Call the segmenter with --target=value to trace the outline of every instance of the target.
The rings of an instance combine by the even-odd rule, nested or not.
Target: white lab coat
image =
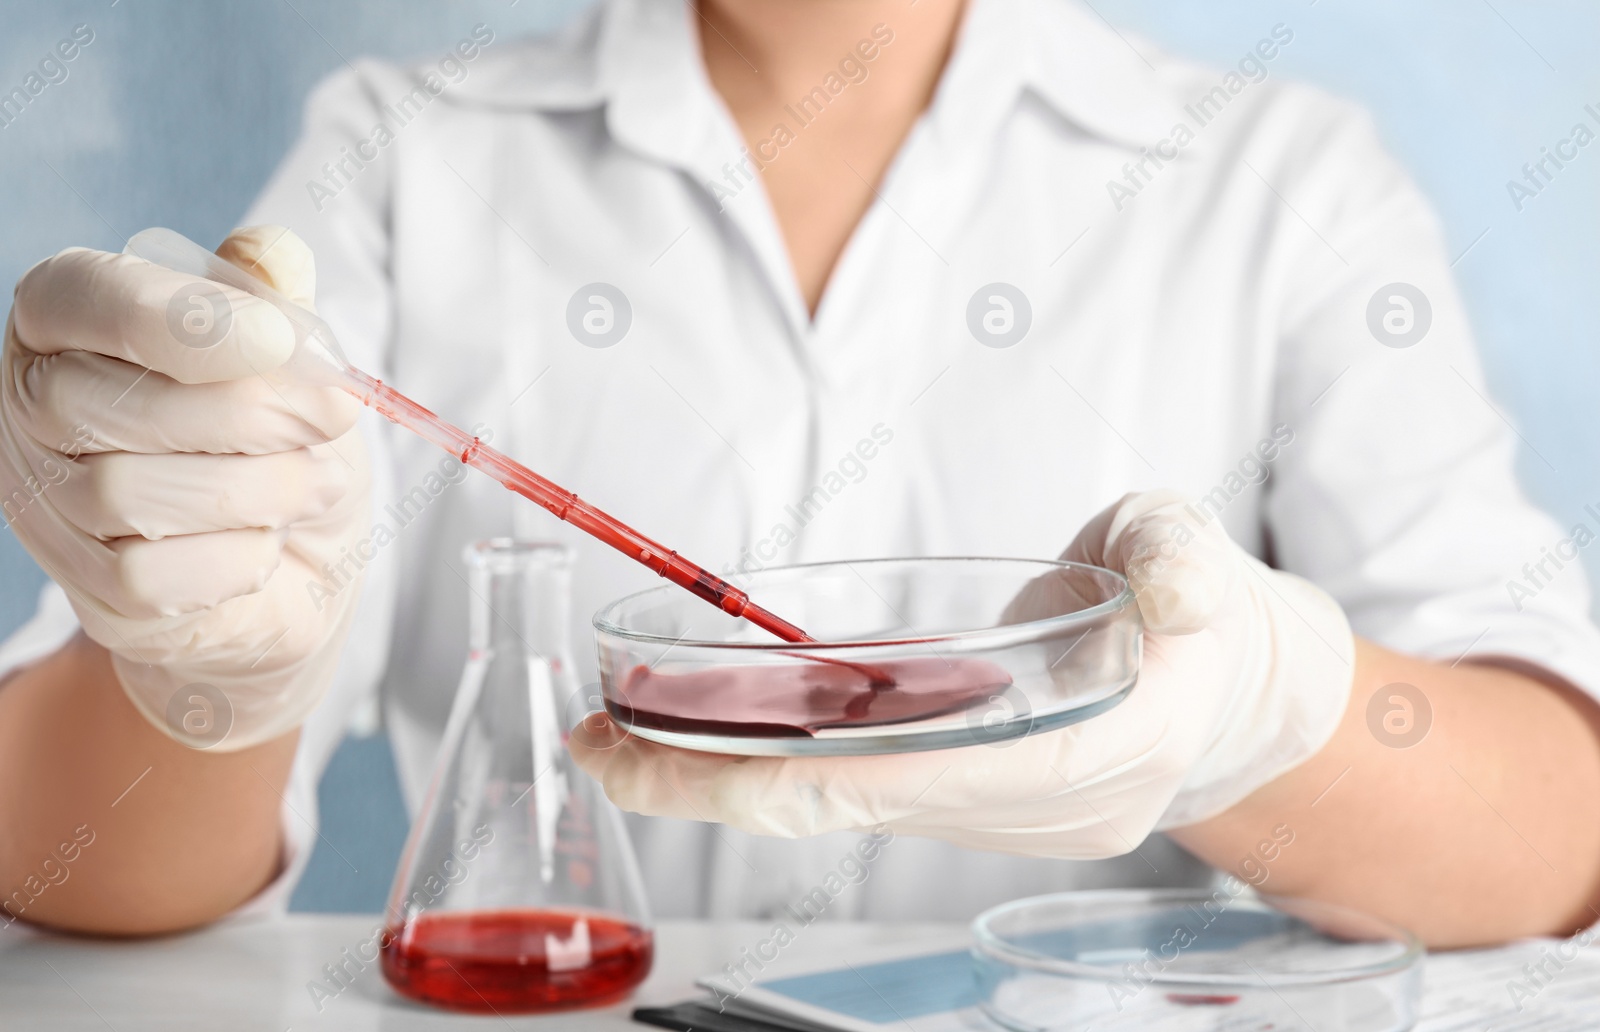
[[[1524,574],[1568,535],[1526,501],[1512,474],[1518,440],[1489,402],[1433,215],[1357,109],[1278,79],[1271,62],[1293,32],[1268,26],[1246,70],[1198,67],[1123,40],[1068,0],[976,0],[933,104],[911,134],[836,267],[815,319],[808,316],[761,184],[699,63],[689,6],[676,0],[611,0],[552,39],[513,42],[479,28],[458,65],[358,63],[312,95],[302,136],[248,218],[291,225],[317,252],[320,306],[355,362],[648,533],[712,568],[882,555],[1056,555],[1091,515],[1127,491],[1169,486],[1209,500],[1236,541],[1333,593],[1360,635],[1422,656],[1519,656],[1592,691],[1600,687],[1600,646],[1577,562]],[[374,558],[339,682],[308,724],[289,797],[295,812],[314,815],[314,782],[361,701],[377,691],[409,805],[417,805],[464,656],[466,598],[458,554],[468,540],[499,534],[566,540],[577,549],[574,652],[593,671],[586,615],[651,576],[475,473],[448,484],[435,449],[373,418],[368,425],[378,468],[376,523],[398,533]],[[1024,860],[898,839],[829,916],[955,918],[1022,894],[1074,886],[1195,883],[1209,874],[1164,840],[1132,857],[1092,864]],[[663,820],[635,825],[659,915],[767,915],[812,889],[844,856],[850,836],[786,843]],[[568,323],[596,309],[594,282],[619,290],[631,313],[626,334],[609,346]],[[72,630],[70,611],[53,600],[7,648],[11,661],[44,651]],[[286,811],[293,862],[255,909],[280,904],[315,839],[307,822]],[[1420,340],[1409,345],[1392,283],[1414,286],[1432,309]],[[984,330],[1005,328],[998,282],[1027,299],[1027,332],[1013,344]],[[824,92],[871,89],[872,61],[863,61],[817,83]],[[404,526],[382,507],[421,485],[431,500]],[[881,426],[893,437],[869,463],[845,461],[856,442]],[[788,510],[821,485],[827,506],[802,527]],[[789,147],[813,146],[796,118]]]

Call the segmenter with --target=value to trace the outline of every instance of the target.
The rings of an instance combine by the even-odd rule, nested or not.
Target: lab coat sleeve
[[[1517,481],[1515,463],[1544,464],[1551,457],[1522,435],[1486,384],[1437,220],[1421,194],[1383,147],[1365,115],[1329,102],[1304,135],[1304,145],[1259,170],[1283,197],[1273,265],[1281,294],[1275,415],[1295,433],[1272,471],[1266,509],[1271,556],[1278,565],[1320,584],[1342,604],[1356,633],[1391,649],[1441,660],[1505,658],[1533,665],[1600,696],[1600,633],[1591,621],[1589,587],[1579,550],[1600,530],[1600,514],[1590,512],[1579,526],[1564,528],[1532,503]]]
[[[47,581],[41,589],[34,616],[16,630],[0,646],[0,682],[16,671],[61,649],[79,628],[76,616],[64,591],[52,581]]]
[[[229,915],[229,919],[282,912],[315,843],[316,793],[319,764],[326,764],[327,754],[322,750],[308,750],[303,741],[292,770],[280,816],[284,833],[284,853],[279,875],[253,898]],[[64,590],[52,581],[47,581],[41,590],[35,615],[0,645],[0,683],[12,673],[60,649],[81,627]],[[348,652],[338,676],[346,677],[351,663]]]

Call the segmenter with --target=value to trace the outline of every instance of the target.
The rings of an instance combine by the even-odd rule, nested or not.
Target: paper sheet
[[[1424,973],[1425,994],[1415,1032],[1593,1032],[1600,1029],[1600,932],[1591,939],[1586,934],[1575,939],[1530,941],[1496,949],[1433,954],[1427,958]],[[727,1011],[772,1019],[777,1015],[801,1028],[843,1030],[847,1032],[970,1032],[996,1029],[981,1012],[966,950],[946,950],[933,954],[850,963],[775,979],[759,979],[735,997],[721,997]],[[1302,1027],[1319,1032],[1342,1026],[1329,1009],[1303,1003],[1292,1013],[1247,1015],[1224,1005],[1175,1007],[1160,1015],[1119,1013],[1099,995],[1088,993],[1065,1014],[1059,996],[1042,1012],[1051,1016],[1039,1028],[1109,1032],[1137,1029],[1169,1032],[1279,1032]],[[1344,1000],[1344,1019],[1373,1032],[1395,1029],[1380,1000],[1367,1007]]]
[[[1591,1032],[1600,1028],[1600,944],[1585,933],[1574,939],[1526,942],[1503,948],[1430,955],[1426,963],[1423,1015],[1416,1032]]]

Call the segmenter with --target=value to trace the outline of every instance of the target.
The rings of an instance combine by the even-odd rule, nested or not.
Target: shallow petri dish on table
[[[1016,1032],[1103,1032],[1155,1028],[1177,1032],[1314,1029],[1318,1032],[1398,1032],[1414,1027],[1422,996],[1423,947],[1412,934],[1388,922],[1339,906],[1252,895],[1244,890],[1107,890],[1068,892],[1013,901],[985,912],[973,921],[973,963],[982,1012],[999,1025]]]
[[[630,595],[601,609],[593,619],[604,706],[614,719],[640,738],[686,748],[739,755],[867,755],[1005,742],[1086,719],[1117,705],[1135,685],[1143,630],[1133,595],[1122,575],[1095,566],[1048,560],[949,557],[832,562],[766,569],[739,579],[752,600],[817,637],[817,643],[787,644],[669,584]]]

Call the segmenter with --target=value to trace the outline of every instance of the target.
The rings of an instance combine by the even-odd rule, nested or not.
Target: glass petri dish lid
[[[972,957],[982,1012],[999,1025],[1017,1032],[1104,1032],[1151,1028],[1167,1030],[1253,1030],[1313,1028],[1320,1032],[1398,1032],[1414,1026],[1421,1004],[1423,947],[1414,935],[1388,922],[1340,906],[1252,894],[1245,884],[1232,878],[1217,890],[1114,890],[1069,892],[1019,900],[987,910],[974,921]]]
[[[680,747],[741,755],[861,755],[997,743],[1089,718],[1119,703],[1135,685],[1143,631],[1134,597],[1122,575],[1093,566],[1048,560],[949,557],[831,562],[767,569],[739,578],[751,598],[820,639],[814,643],[785,643],[669,584],[611,602],[593,618],[603,702],[612,717],[639,737]]]

